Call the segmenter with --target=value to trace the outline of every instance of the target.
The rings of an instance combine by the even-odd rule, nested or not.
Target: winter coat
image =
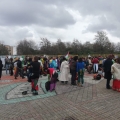
[[[59,81],[68,81],[69,79],[70,72],[69,63],[67,61],[63,61],[61,64],[59,78],[58,76]]]
[[[111,73],[113,74],[113,78],[119,80],[120,80],[120,64],[116,63],[114,63],[111,67]]]
[[[105,75],[105,79],[111,79],[112,74],[111,73],[111,67],[113,63],[111,59],[107,59],[104,63],[104,69]]]

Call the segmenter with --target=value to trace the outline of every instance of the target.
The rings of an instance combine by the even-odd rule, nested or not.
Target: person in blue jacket
[[[82,87],[84,83],[84,72],[85,64],[82,60],[82,58],[79,58],[78,60],[77,67],[76,72],[77,70],[78,80],[78,86],[81,86]]]
[[[58,69],[57,68],[57,63],[55,59],[54,57],[50,64],[50,68]]]

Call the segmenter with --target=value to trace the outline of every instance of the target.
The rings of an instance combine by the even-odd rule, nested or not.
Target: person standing
[[[51,68],[57,69],[57,62],[54,56],[51,62],[50,67]]]
[[[116,63],[114,63],[111,67],[111,72],[113,75],[113,82],[112,89],[117,91],[120,92],[120,57],[118,57],[116,61]]]
[[[94,73],[97,73],[98,71],[98,67],[99,61],[97,57],[96,57],[92,60]]]
[[[58,76],[59,82],[60,80],[63,84],[65,81],[66,85],[68,83],[70,71],[69,64],[65,57],[64,56],[63,61],[61,64],[59,78]]]
[[[21,63],[20,58],[18,58],[17,63],[17,72],[16,70],[17,73],[15,75],[15,79],[17,79],[17,75],[20,74],[20,77],[24,78],[22,66],[22,61]]]
[[[78,86],[81,86],[82,87],[84,83],[84,77],[83,79],[84,75],[84,71],[85,65],[83,61],[82,62],[82,58],[79,58],[77,65],[77,69],[76,72],[77,70],[78,80]]]
[[[78,56],[73,56],[75,57],[71,60],[70,65],[71,79],[71,85],[76,85],[76,81],[75,83],[76,79],[76,72],[77,62]]]
[[[9,69],[9,65],[10,61],[8,57],[8,55],[5,59],[5,63],[6,75],[8,70]]]
[[[90,56],[87,60],[87,70],[90,75],[93,68],[93,66],[91,57]]]
[[[106,60],[105,59],[104,66],[104,70],[105,76],[104,76],[106,80],[107,78],[106,87],[107,89],[111,89],[110,85],[110,81],[112,77],[111,71],[111,67],[113,63],[112,60],[112,56],[110,54]]]
[[[13,58],[10,58],[10,67],[9,65],[10,71],[9,69],[10,73],[10,76],[13,76],[13,69],[14,67]]]
[[[32,63],[32,58],[30,57],[28,62],[27,63],[27,74],[28,82],[31,82],[30,77],[32,74],[32,68],[28,66]]]
[[[1,58],[0,61],[0,79],[1,81],[2,72],[2,68],[3,66]]]
[[[34,61],[29,65],[32,69],[32,74],[30,79],[33,81],[31,82],[33,95],[38,95],[37,89],[37,85],[40,73],[40,63],[38,62],[38,58],[37,56],[34,57]]]

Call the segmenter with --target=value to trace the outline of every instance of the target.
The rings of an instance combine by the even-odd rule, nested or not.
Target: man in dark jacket
[[[23,72],[22,63],[20,60],[20,58],[18,58],[17,65],[17,74],[15,75],[15,79],[17,79],[17,75],[20,74],[21,77],[24,78]]]
[[[111,89],[110,85],[110,81],[112,76],[111,71],[111,67],[113,63],[112,60],[112,56],[110,54],[106,60],[105,59],[104,65],[105,79],[107,79],[106,86],[107,89]]]
[[[77,62],[78,56],[73,56],[75,57],[71,60],[70,65],[70,72],[72,76],[71,77],[71,85],[76,85],[76,81],[75,83],[76,77],[76,72]]]
[[[38,62],[38,58],[36,55],[34,58],[34,62],[33,62],[29,65],[32,69],[32,73],[31,77],[32,83],[32,89],[33,95],[38,95],[37,89],[37,85],[40,73],[40,63]]]

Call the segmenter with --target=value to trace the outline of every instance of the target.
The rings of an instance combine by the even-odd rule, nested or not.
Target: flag
[[[69,51],[65,57],[67,59],[69,59]]]

